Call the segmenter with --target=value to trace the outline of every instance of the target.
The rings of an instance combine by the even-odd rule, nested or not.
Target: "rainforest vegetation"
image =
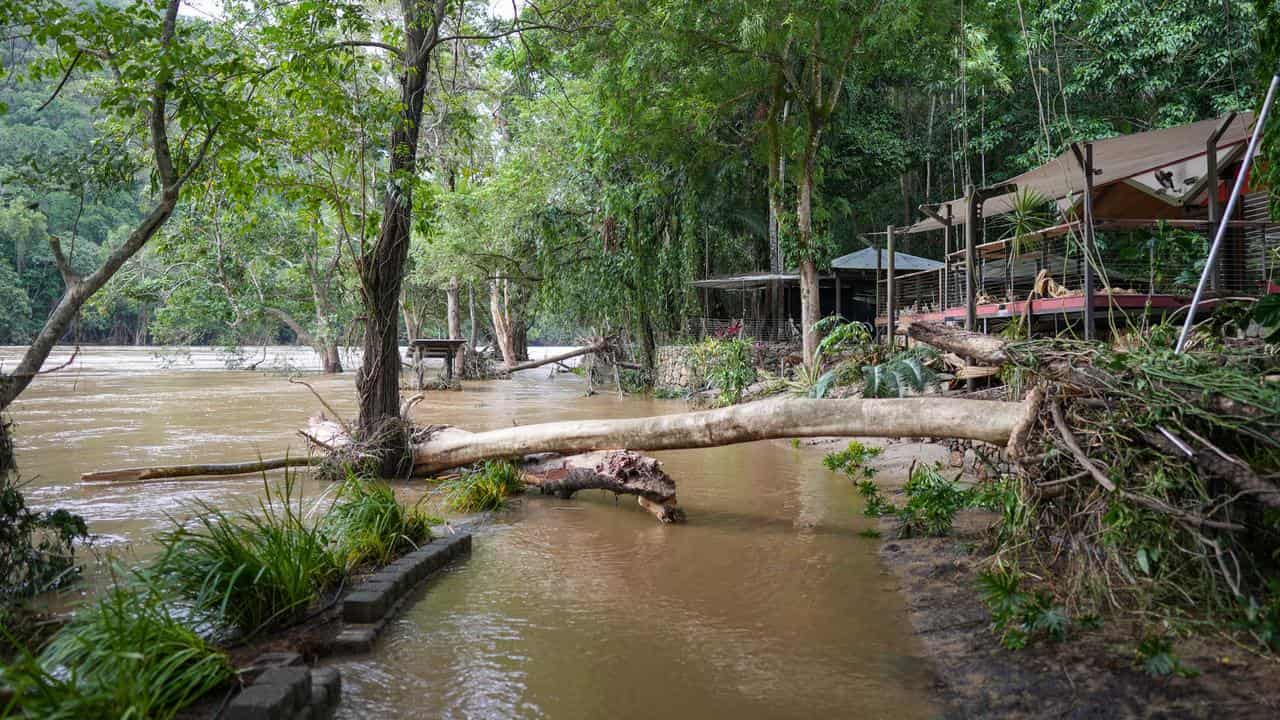
[[[663,522],[683,520],[672,481],[645,452],[809,436],[951,437],[992,446],[983,483],[963,486],[937,466],[912,466],[901,498],[886,497],[868,465],[880,451],[855,442],[826,462],[856,485],[869,515],[895,518],[902,537],[947,536],[957,513],[977,509],[996,514],[981,581],[998,639],[1010,649],[1055,640],[1116,610],[1134,614],[1161,658],[1167,633],[1231,626],[1255,653],[1280,649],[1280,588],[1276,583],[1279,394],[1275,358],[1280,312],[1271,300],[1199,327],[1189,354],[1174,354],[1172,324],[1126,328],[1107,344],[1030,336],[1014,321],[1000,338],[913,324],[910,349],[881,345],[863,325],[821,319],[817,280],[836,256],[868,246],[870,234],[920,219],[919,206],[962,196],[1040,165],[1082,139],[1098,139],[1257,110],[1280,55],[1280,10],[1273,2],[1181,0],[596,0],[499,2],[487,0],[222,0],[0,0],[0,344],[21,346],[16,363],[0,367],[1,617],[21,600],[74,580],[72,548],[88,531],[74,514],[30,509],[20,490],[8,417],[58,345],[301,345],[313,348],[325,373],[352,373],[359,413],[319,420],[305,437],[328,457],[287,459],[270,467],[316,464],[336,489],[319,514],[305,512],[291,481],[266,487],[261,507],[237,514],[206,503],[155,539],[164,552],[146,565],[119,569],[110,589],[37,651],[22,649],[4,679],[30,711],[169,716],[234,675],[217,643],[282,629],[337,592],[357,568],[385,563],[427,537],[430,519],[377,478],[441,477],[450,512],[497,511],[526,486],[566,498],[592,487],[630,495]],[[690,281],[743,271],[798,272],[801,338],[795,355],[760,361],[741,337],[706,338],[689,350],[718,409],[669,417],[533,425],[476,432],[411,422],[415,397],[402,397],[402,344],[419,337],[467,339],[459,371],[510,375],[534,344],[590,345],[623,391],[652,388],[661,345],[687,340],[705,301]],[[985,366],[1001,396],[941,397],[948,353]],[[1280,187],[1280,130],[1271,123],[1254,176],[1257,187]],[[118,667],[104,658],[130,644],[161,644],[169,654]],[[942,259],[936,237],[903,237],[897,251]],[[1176,246],[1193,284],[1205,249]],[[69,679],[49,670],[69,665],[85,674]]]

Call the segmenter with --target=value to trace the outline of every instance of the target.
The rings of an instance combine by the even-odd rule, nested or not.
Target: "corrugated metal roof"
[[[879,265],[877,265],[877,248],[866,248],[835,259],[832,263],[832,268],[839,270],[869,270],[874,271],[879,267],[882,271],[888,268],[888,252],[884,249],[879,249]],[[931,270],[943,267],[944,263],[938,261],[920,257],[901,252],[895,252],[895,271],[909,271]]]
[[[1215,118],[1185,125],[1093,141],[1093,163],[1096,173],[1093,184],[1096,188],[1133,178],[1205,155],[1208,138],[1222,118]],[[1083,174],[1072,152],[1068,151],[1039,167],[1008,180],[1017,186],[1018,192],[1032,190],[1050,200],[1071,202],[1084,188]],[[1244,111],[1235,117],[1220,138],[1218,146],[1220,152],[1248,141],[1255,115]],[[1012,209],[1014,195],[1010,193],[985,201],[982,215],[989,217],[1005,213]],[[963,225],[965,218],[965,198],[958,198],[939,206],[938,214],[945,217],[949,206],[953,225]],[[908,234],[943,228],[942,224],[929,217],[909,227]]]
[[[766,285],[771,282],[796,282],[800,279],[798,274],[750,273],[740,275],[715,277],[691,282],[690,285],[695,287],[725,289],[749,289]]]

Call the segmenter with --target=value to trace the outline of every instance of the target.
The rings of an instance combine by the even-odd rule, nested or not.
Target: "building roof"
[[[1208,139],[1223,118],[1216,118],[1180,126],[1102,139],[1093,141],[1093,162],[1096,173],[1093,183],[1095,188],[1123,181],[1155,192],[1162,185],[1154,175],[1157,170],[1171,173],[1174,188],[1165,192],[1182,195],[1181,200],[1187,200],[1186,194],[1198,195],[1204,188],[1203,177],[1204,171]],[[1032,191],[1064,207],[1073,203],[1084,188],[1084,177],[1072,151],[1068,151],[1041,166],[1008,180],[1019,192]],[[1253,112],[1244,112],[1234,116],[1217,142],[1218,152],[1235,150],[1249,139],[1254,119]],[[1008,213],[1014,205],[1014,192],[984,201],[983,216],[988,217]],[[946,218],[949,210],[953,225],[962,225],[965,220],[965,198],[961,197],[942,204],[936,212]],[[943,228],[943,224],[929,217],[911,226],[906,232],[915,233]],[[1225,165],[1224,158],[1220,157],[1219,166]]]
[[[695,287],[732,290],[742,290],[753,289],[764,286],[772,282],[798,282],[800,275],[792,273],[749,273],[739,275],[714,277],[694,281],[689,284]]]
[[[866,248],[843,256],[832,261],[832,268],[836,270],[887,270],[889,253],[884,249],[878,249],[879,260],[877,264],[877,248]],[[942,262],[895,251],[895,271],[920,271],[937,269],[944,266]]]

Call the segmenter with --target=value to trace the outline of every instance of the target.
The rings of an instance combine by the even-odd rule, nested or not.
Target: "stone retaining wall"
[[[466,531],[436,539],[383,568],[352,589],[342,600],[341,615],[343,626],[334,639],[329,650],[334,653],[369,652],[387,622],[410,592],[426,578],[443,567],[455,557],[469,554],[471,547],[471,533]]]
[[[308,668],[299,653],[267,653],[256,660],[251,669],[241,674],[242,680],[249,684],[227,706],[221,717],[227,720],[327,720],[334,716],[340,698],[341,688],[340,672],[333,668]]]

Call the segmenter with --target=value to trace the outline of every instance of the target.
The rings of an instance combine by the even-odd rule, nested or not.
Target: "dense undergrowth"
[[[1154,674],[1188,674],[1171,650],[1175,638],[1198,633],[1226,635],[1261,652],[1280,652],[1280,439],[1280,358],[1274,345],[1201,333],[1188,353],[1171,351],[1176,328],[1161,325],[1119,335],[1111,345],[1066,339],[1010,340],[1004,347],[1009,360],[1000,374],[1014,397],[1030,396],[1039,413],[1016,457],[989,457],[985,483],[966,489],[928,466],[916,466],[903,492],[905,503],[889,502],[857,461],[830,455],[828,466],[848,473],[865,499],[867,515],[897,517],[899,535],[946,535],[958,510],[978,506],[997,514],[986,541],[979,588],[992,613],[994,634],[1009,648],[1065,639],[1071,631],[1117,620],[1134,636],[1135,664]]]
[[[84,607],[39,650],[22,650],[0,673],[0,684],[13,692],[6,705],[0,705],[0,717],[79,718],[165,718],[235,677],[223,648],[289,626],[326,607],[329,595],[336,599],[346,577],[361,568],[379,564],[429,538],[429,525],[439,523],[416,507],[400,504],[387,483],[350,476],[336,486],[335,497],[305,504],[293,475],[277,485],[264,480],[265,492],[256,509],[231,513],[197,502],[187,520],[174,518],[172,527],[155,538],[162,550],[154,560],[130,571],[117,571],[112,587]]]

